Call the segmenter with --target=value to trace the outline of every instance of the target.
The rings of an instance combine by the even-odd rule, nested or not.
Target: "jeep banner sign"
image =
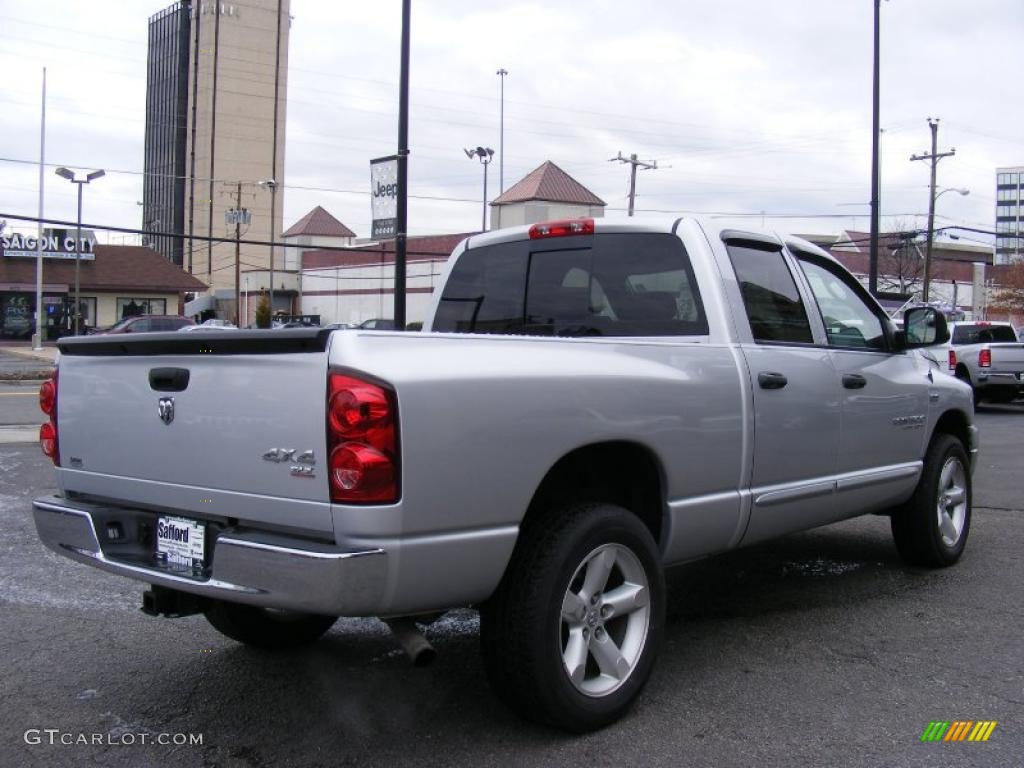
[[[40,237],[30,234],[23,235],[16,233],[0,238],[0,256],[7,257],[36,258],[41,250],[43,258],[74,260],[76,256],[75,249],[75,229],[44,229]],[[80,259],[84,261],[94,261],[95,236],[91,231],[83,230],[80,246],[81,250]]]
[[[397,155],[375,159],[370,161],[371,177],[371,202],[372,220],[371,237],[388,239],[396,237],[398,186],[398,160]]]

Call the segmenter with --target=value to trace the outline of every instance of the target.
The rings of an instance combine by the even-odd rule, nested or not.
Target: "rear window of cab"
[[[433,325],[434,331],[553,336],[602,336],[629,337],[707,335],[707,322],[688,256],[680,239],[672,235],[610,233],[591,236],[575,236],[543,241],[525,240],[473,248],[461,254],[447,281]]]

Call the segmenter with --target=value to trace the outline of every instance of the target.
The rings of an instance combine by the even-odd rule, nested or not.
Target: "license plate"
[[[193,569],[200,569],[204,567],[205,544],[205,524],[197,521],[178,517],[162,516],[158,518],[156,529],[156,561],[174,568]]]

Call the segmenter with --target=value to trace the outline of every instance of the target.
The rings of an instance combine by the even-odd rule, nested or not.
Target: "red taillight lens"
[[[39,392],[39,403],[41,411],[48,416],[52,414],[56,401],[56,386],[52,378],[42,383]]]
[[[352,378],[339,375],[332,379],[332,393],[328,408],[331,429],[346,438],[356,438],[365,436],[371,429],[385,426],[390,417],[390,408],[387,396],[383,389]]]
[[[955,370],[957,365],[957,358],[955,350],[949,350],[948,355],[948,366],[951,371]]]
[[[987,349],[982,349],[979,353],[979,367],[991,367],[992,362],[991,357],[991,350]]]
[[[537,223],[529,228],[529,239],[538,239],[578,235],[588,235],[594,233],[595,222],[593,218],[581,218]]]
[[[327,405],[327,426],[331,500],[340,503],[393,503],[399,499],[399,457],[397,427],[397,400],[393,391],[386,387],[339,373],[330,373],[328,380]]]
[[[47,422],[41,425],[39,435],[40,445],[43,453],[55,461],[58,454],[58,437],[56,428],[52,423]]]
[[[41,426],[39,436],[41,450],[47,457],[51,458],[56,466],[60,466],[58,431],[57,426],[58,404],[58,372],[56,369],[50,379],[43,382],[39,392],[39,402],[41,410],[49,417],[49,421]]]
[[[395,502],[396,480],[396,465],[392,459],[377,449],[363,443],[349,442],[336,447],[332,452],[330,458],[331,484],[333,490],[347,501],[382,502]]]

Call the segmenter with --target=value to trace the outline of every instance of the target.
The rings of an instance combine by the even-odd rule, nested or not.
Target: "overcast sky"
[[[868,227],[870,191],[872,0],[711,0],[611,2],[413,0],[410,144],[410,234],[472,231],[480,226],[482,170],[462,149],[481,145],[499,149],[499,66],[509,70],[505,83],[505,187],[549,159],[608,202],[607,216],[625,216],[629,166],[607,161],[621,151],[659,166],[638,174],[636,206],[641,217],[667,211],[751,214],[755,223],[803,233]],[[137,228],[141,214],[147,17],[171,3],[153,0],[0,0],[0,72],[0,214],[37,214],[41,68],[48,71],[46,163],[109,172],[85,192],[85,221]],[[1024,165],[1024,99],[1020,98],[1020,47],[1024,32],[1024,4],[1018,0],[894,0],[882,3],[882,225],[926,226],[928,166],[908,159],[929,149],[928,117],[940,117],[939,150],[956,147],[956,155],[939,162],[939,186],[970,188],[969,197],[948,193],[939,200],[937,224],[993,229],[996,166]],[[400,1],[292,0],[285,176],[285,227],[320,203],[361,236],[369,234],[369,159],[396,151]],[[49,218],[74,219],[74,189],[45,169],[45,213]],[[490,200],[498,193],[498,157],[489,174]]]

